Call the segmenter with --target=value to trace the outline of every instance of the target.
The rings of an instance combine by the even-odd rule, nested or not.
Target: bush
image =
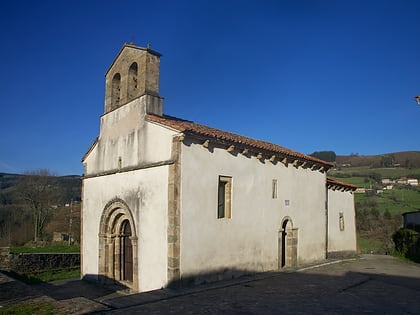
[[[396,251],[400,253],[406,257],[414,261],[419,262],[420,256],[420,240],[419,233],[409,229],[401,228],[394,233],[392,237],[394,242]]]

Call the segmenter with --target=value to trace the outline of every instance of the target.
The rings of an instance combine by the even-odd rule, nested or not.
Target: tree
[[[336,160],[336,153],[333,151],[322,151],[318,152],[315,152],[310,155],[312,156],[322,160],[329,162],[335,162]]]
[[[54,206],[58,196],[56,186],[55,176],[47,169],[39,169],[39,170],[27,172],[18,185],[18,190],[23,201],[29,208],[33,215],[34,233],[34,241],[37,242],[42,238],[44,227],[52,213],[53,206]]]
[[[381,159],[381,167],[386,167],[384,168],[392,167],[394,164],[394,156],[390,155],[386,155],[388,156],[382,156]]]

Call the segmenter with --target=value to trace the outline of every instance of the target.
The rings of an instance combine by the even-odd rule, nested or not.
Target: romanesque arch
[[[138,64],[134,61],[129,68],[128,75],[128,90],[127,92],[128,98],[129,101],[137,96],[138,82]]]
[[[109,280],[115,280],[131,288],[136,291],[138,290],[138,252],[136,226],[131,211],[125,202],[119,199],[115,199],[108,203],[104,210],[100,221],[99,244],[99,276],[106,281]]]
[[[112,81],[111,94],[111,110],[114,109],[119,106],[120,102],[121,95],[121,75],[118,73],[116,73],[113,77]]]
[[[298,229],[293,227],[293,221],[289,216],[285,216],[281,222],[278,234],[278,268],[281,269],[287,267],[297,267],[297,251],[298,233]]]

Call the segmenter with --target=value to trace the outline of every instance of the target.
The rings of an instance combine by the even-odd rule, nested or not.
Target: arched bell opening
[[[118,73],[116,73],[113,77],[112,81],[111,94],[111,110],[116,108],[120,105],[121,91],[121,75]]]
[[[127,92],[128,100],[132,100],[133,99],[137,96],[138,86],[138,64],[134,61],[129,68],[128,73],[128,90]]]

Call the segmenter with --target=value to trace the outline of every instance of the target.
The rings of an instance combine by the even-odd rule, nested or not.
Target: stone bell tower
[[[146,99],[146,113],[162,115],[163,111],[163,100],[159,95],[159,74],[160,58],[161,54],[150,49],[150,45],[146,48],[141,47],[130,44],[124,44],[124,45],[109,69],[106,73],[105,113],[108,113],[130,102],[145,95]]]

